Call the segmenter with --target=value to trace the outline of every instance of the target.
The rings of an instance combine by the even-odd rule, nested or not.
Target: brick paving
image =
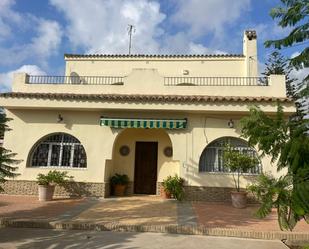
[[[116,222],[121,224],[138,225],[177,225],[177,202],[173,200],[163,200],[158,196],[131,196],[133,197],[113,198],[106,199],[89,209],[83,212],[71,221],[83,222],[87,222],[91,221],[97,223],[101,223]]]
[[[65,199],[55,198],[55,200],[48,202],[42,202],[38,201],[38,196],[28,196],[6,195],[0,195],[0,217],[21,218],[44,219],[54,219],[66,212],[72,209],[76,206],[84,201],[83,199]]]
[[[251,205],[244,209],[235,209],[228,203],[198,202],[186,202],[180,203],[173,200],[163,200],[158,196],[136,196],[119,198],[97,199],[82,198],[80,199],[56,199],[50,202],[39,202],[36,196],[22,196],[0,195],[0,218],[6,217],[17,219],[45,220],[49,221],[79,223],[90,224],[117,224],[151,226],[182,225],[202,225],[206,228],[235,229],[235,230],[264,232],[271,231],[280,231],[277,221],[276,213],[273,211],[272,215],[264,219],[258,219],[254,215],[258,207],[257,205]],[[303,221],[296,225],[294,232],[309,233],[309,225]]]
[[[277,211],[273,210],[271,215],[263,219],[260,219],[255,216],[258,206],[256,205],[250,205],[244,209],[237,209],[232,207],[231,204],[223,203],[198,202],[196,203],[192,203],[197,219],[199,225],[204,225],[211,228],[217,227],[222,228],[229,228],[245,230],[264,231],[280,231],[278,224],[276,212]],[[297,225],[293,231],[298,232],[309,232],[309,225],[304,221],[300,221]]]

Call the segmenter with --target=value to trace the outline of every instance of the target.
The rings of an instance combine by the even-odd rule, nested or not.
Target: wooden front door
[[[139,194],[156,194],[157,169],[157,158],[158,142],[136,142],[135,157],[135,161],[134,184],[134,193]]]

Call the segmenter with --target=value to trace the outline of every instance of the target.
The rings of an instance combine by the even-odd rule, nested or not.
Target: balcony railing
[[[164,85],[167,86],[268,86],[269,82],[269,77],[164,77]],[[85,85],[124,85],[124,77],[116,76],[38,76],[28,75],[26,79],[26,83],[31,84],[62,84]]]
[[[268,77],[164,77],[164,85],[167,86],[268,86],[269,81]]]
[[[35,76],[29,75],[28,77],[27,75],[26,83],[31,84],[69,84],[84,85],[82,84],[89,85],[123,85],[124,83],[124,77],[112,76]]]

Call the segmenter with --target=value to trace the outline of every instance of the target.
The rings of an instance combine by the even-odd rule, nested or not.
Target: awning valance
[[[155,128],[174,129],[185,129],[187,125],[187,119],[147,119],[125,118],[113,118],[101,117],[100,124],[102,126],[107,126],[115,128]]]

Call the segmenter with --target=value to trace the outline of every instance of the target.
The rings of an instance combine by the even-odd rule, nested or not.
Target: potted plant
[[[125,195],[125,191],[129,182],[129,177],[125,174],[116,174],[110,178],[110,182],[112,186],[114,191],[114,195],[117,196],[123,196]]]
[[[183,190],[184,179],[176,175],[174,176],[169,176],[165,179],[163,180],[162,184],[161,195],[164,199],[168,199],[172,197],[173,197],[176,199],[181,201],[184,197],[184,188]]]
[[[53,198],[54,190],[56,185],[63,185],[68,182],[69,179],[72,179],[72,177],[68,176],[66,171],[62,172],[55,170],[52,171],[50,171],[46,174],[41,174],[43,173],[38,174],[37,178],[39,194],[39,201],[51,201]]]
[[[170,184],[170,177],[172,176],[167,177],[167,178],[163,180],[161,187],[160,193],[162,198],[165,199],[169,199],[171,198],[171,194],[170,189],[171,189]]]
[[[257,158],[248,154],[242,152],[238,150],[234,147],[228,144],[225,147],[223,155],[224,162],[224,166],[229,169],[231,173],[232,173],[236,191],[232,191],[231,193],[232,205],[236,208],[245,208],[247,204],[247,191],[241,191],[240,186],[240,177],[243,173],[247,173],[251,169],[257,166],[259,162]]]

